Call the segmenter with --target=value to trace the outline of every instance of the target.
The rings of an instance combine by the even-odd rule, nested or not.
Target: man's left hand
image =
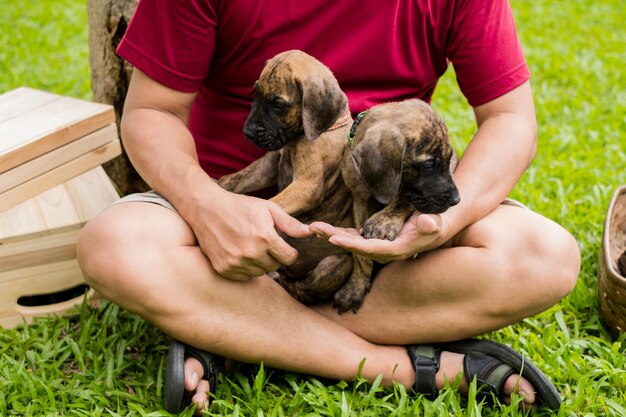
[[[418,254],[437,247],[443,242],[443,219],[441,215],[433,214],[424,214],[415,212],[407,220],[395,240],[391,241],[379,239],[365,239],[357,229],[336,227],[323,222],[315,222],[310,225],[310,230],[321,238],[326,238],[331,243],[351,252],[370,258],[379,263],[386,263],[406,259]]]

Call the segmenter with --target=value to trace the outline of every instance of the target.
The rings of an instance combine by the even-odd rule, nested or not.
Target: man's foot
[[[209,392],[211,392],[210,382],[202,378],[204,375],[204,369],[200,361],[193,357],[189,357],[185,360],[184,369],[185,373],[184,386],[185,391],[189,394],[191,403],[198,405],[195,414],[198,415],[202,413],[200,412],[209,406]]]
[[[407,347],[415,373],[415,382],[412,387],[413,391],[436,397],[447,381],[454,382],[460,376],[459,390],[463,395],[468,392],[470,382],[476,377],[479,391],[477,395],[479,399],[490,400],[494,397],[506,404],[510,404],[513,393],[522,397],[522,407],[531,407],[545,405],[554,411],[559,409],[561,401],[558,393],[548,378],[531,362],[513,349],[498,343],[485,340],[468,339],[460,341],[430,345],[419,345]],[[183,384],[186,398],[197,405],[197,415],[210,404],[209,393],[216,388],[215,368],[206,366],[207,358],[211,361],[215,361],[216,356],[202,352],[206,356],[196,356],[196,349],[187,347],[184,363],[184,379]],[[208,379],[205,375],[208,368],[214,373]],[[207,379],[214,381],[213,387]],[[166,386],[169,381],[166,375]]]
[[[209,404],[208,392],[217,388],[219,374],[223,374],[225,361],[223,357],[203,351],[174,340],[170,347],[167,358],[164,393],[164,403],[166,410],[172,413],[177,413],[190,404],[198,404],[196,414],[200,414],[203,409]]]
[[[493,341],[473,339],[466,339],[459,341],[429,345],[414,345],[407,348],[414,370],[415,381],[412,387],[414,392],[425,394],[432,398],[437,396],[446,381],[453,382],[462,371],[462,377],[459,389],[463,392],[467,392],[469,383],[476,379],[477,383],[477,399],[489,401],[495,400],[510,404],[512,392],[523,397],[523,405],[539,406],[544,405],[555,411],[560,408],[561,398],[550,380],[527,358],[509,347]]]
[[[184,361],[185,377],[184,386],[185,390],[191,398],[191,402],[197,405],[197,415],[210,404],[209,394],[211,388],[207,380],[203,379],[203,374],[204,370],[202,364],[198,360],[193,357],[189,357]],[[470,385],[463,374],[463,362],[466,355],[442,350],[440,360],[440,366],[435,376],[436,391],[438,391],[444,388],[446,382],[453,383],[460,374],[459,392],[465,395],[468,391]],[[511,401],[511,394],[514,393],[522,397],[524,407],[532,407],[536,401],[535,389],[530,381],[516,373],[514,373],[505,380],[503,387],[502,401],[509,405]]]
[[[451,383],[455,381],[460,373],[461,376],[459,387],[459,392],[466,395],[469,389],[469,384],[463,374],[463,362],[466,355],[445,351],[441,351],[441,366],[435,377],[436,386],[439,391],[444,388],[446,382]],[[505,380],[503,388],[503,396],[502,401],[506,404],[510,404],[511,400],[511,394],[514,393],[523,398],[523,406],[531,406],[536,402],[535,390],[533,386],[527,379],[522,377],[518,374],[512,374]]]

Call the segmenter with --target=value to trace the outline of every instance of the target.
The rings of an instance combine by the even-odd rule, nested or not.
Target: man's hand
[[[372,259],[377,262],[382,263],[406,259],[420,253],[435,248],[444,242],[443,231],[444,226],[442,216],[415,212],[407,220],[396,239],[392,241],[377,239],[365,239],[357,229],[340,228],[321,222],[315,222],[310,225],[310,230],[320,237],[326,238],[332,243],[349,251]]]
[[[296,261],[299,253],[281,238],[277,230],[295,238],[307,237],[313,235],[308,226],[288,215],[277,205],[271,202],[257,198],[235,194],[222,190],[216,191],[210,202],[198,204],[190,224],[196,235],[199,245],[218,274],[230,279],[242,281],[277,270],[281,265],[289,265]]]

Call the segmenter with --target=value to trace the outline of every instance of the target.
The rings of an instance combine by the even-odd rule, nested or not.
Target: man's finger
[[[274,222],[274,224],[279,230],[292,237],[297,238],[301,238],[310,236],[314,233],[311,232],[308,225],[302,223],[296,219],[290,216],[283,211],[279,207],[274,205],[275,206],[270,206],[269,210]]]
[[[416,225],[417,231],[421,234],[427,235],[436,233],[441,231],[442,223],[442,219],[441,215],[437,214],[422,214],[417,217],[416,221]]]
[[[315,233],[318,237],[322,237],[327,238],[334,235],[341,234],[348,234],[356,236],[360,236],[360,232],[356,229],[350,228],[337,227],[321,221],[317,221],[312,223],[309,227],[312,233]]]
[[[338,234],[330,237],[328,241],[351,252],[367,256],[370,255],[381,255],[385,257],[395,254],[398,244],[396,241],[392,241],[380,239],[366,239],[361,236],[357,236],[349,234]]]
[[[290,265],[294,263],[298,258],[298,254],[297,250],[290,246],[283,240],[277,235],[277,240],[274,246],[269,249],[268,253],[282,265]],[[268,270],[265,272],[273,272]],[[276,268],[272,270],[279,269]]]
[[[276,250],[276,255],[273,248],[268,249],[268,252],[263,256],[258,257],[256,260],[256,265],[262,270],[262,274],[275,271],[283,264],[287,265],[295,262],[298,256],[298,252],[293,248],[288,245],[281,239],[286,248]],[[279,256],[283,258],[282,261],[278,259]],[[276,238],[280,240],[280,237]]]

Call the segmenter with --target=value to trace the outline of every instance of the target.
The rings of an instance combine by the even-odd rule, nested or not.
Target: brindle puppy
[[[422,100],[412,99],[401,102],[395,102],[379,105],[358,116],[352,127],[349,138],[352,152],[347,154],[343,170],[344,181],[353,193],[353,214],[356,227],[363,229],[363,236],[367,238],[394,240],[408,217],[416,210],[422,213],[441,213],[461,201],[452,174],[458,160],[449,140],[446,126],[436,112]],[[365,294],[369,289],[373,261],[367,258],[357,257],[350,279],[335,295],[335,300],[355,311],[360,307]]]
[[[320,62],[304,52],[295,50],[281,53],[267,62],[255,86],[255,97],[243,131],[250,141],[269,152],[243,170],[220,178],[219,185],[228,190],[238,193],[247,193],[277,185],[279,193],[271,199],[287,213],[307,224],[317,220],[344,227],[353,227],[351,195],[341,176],[341,168],[347,148],[346,138],[351,120],[347,99],[330,70]],[[299,251],[299,257],[294,265],[280,267],[277,280],[294,297],[305,304],[328,299],[343,285],[352,270],[353,255],[317,237],[298,239],[283,236],[288,243]],[[334,303],[341,313],[349,308],[340,302]]]

